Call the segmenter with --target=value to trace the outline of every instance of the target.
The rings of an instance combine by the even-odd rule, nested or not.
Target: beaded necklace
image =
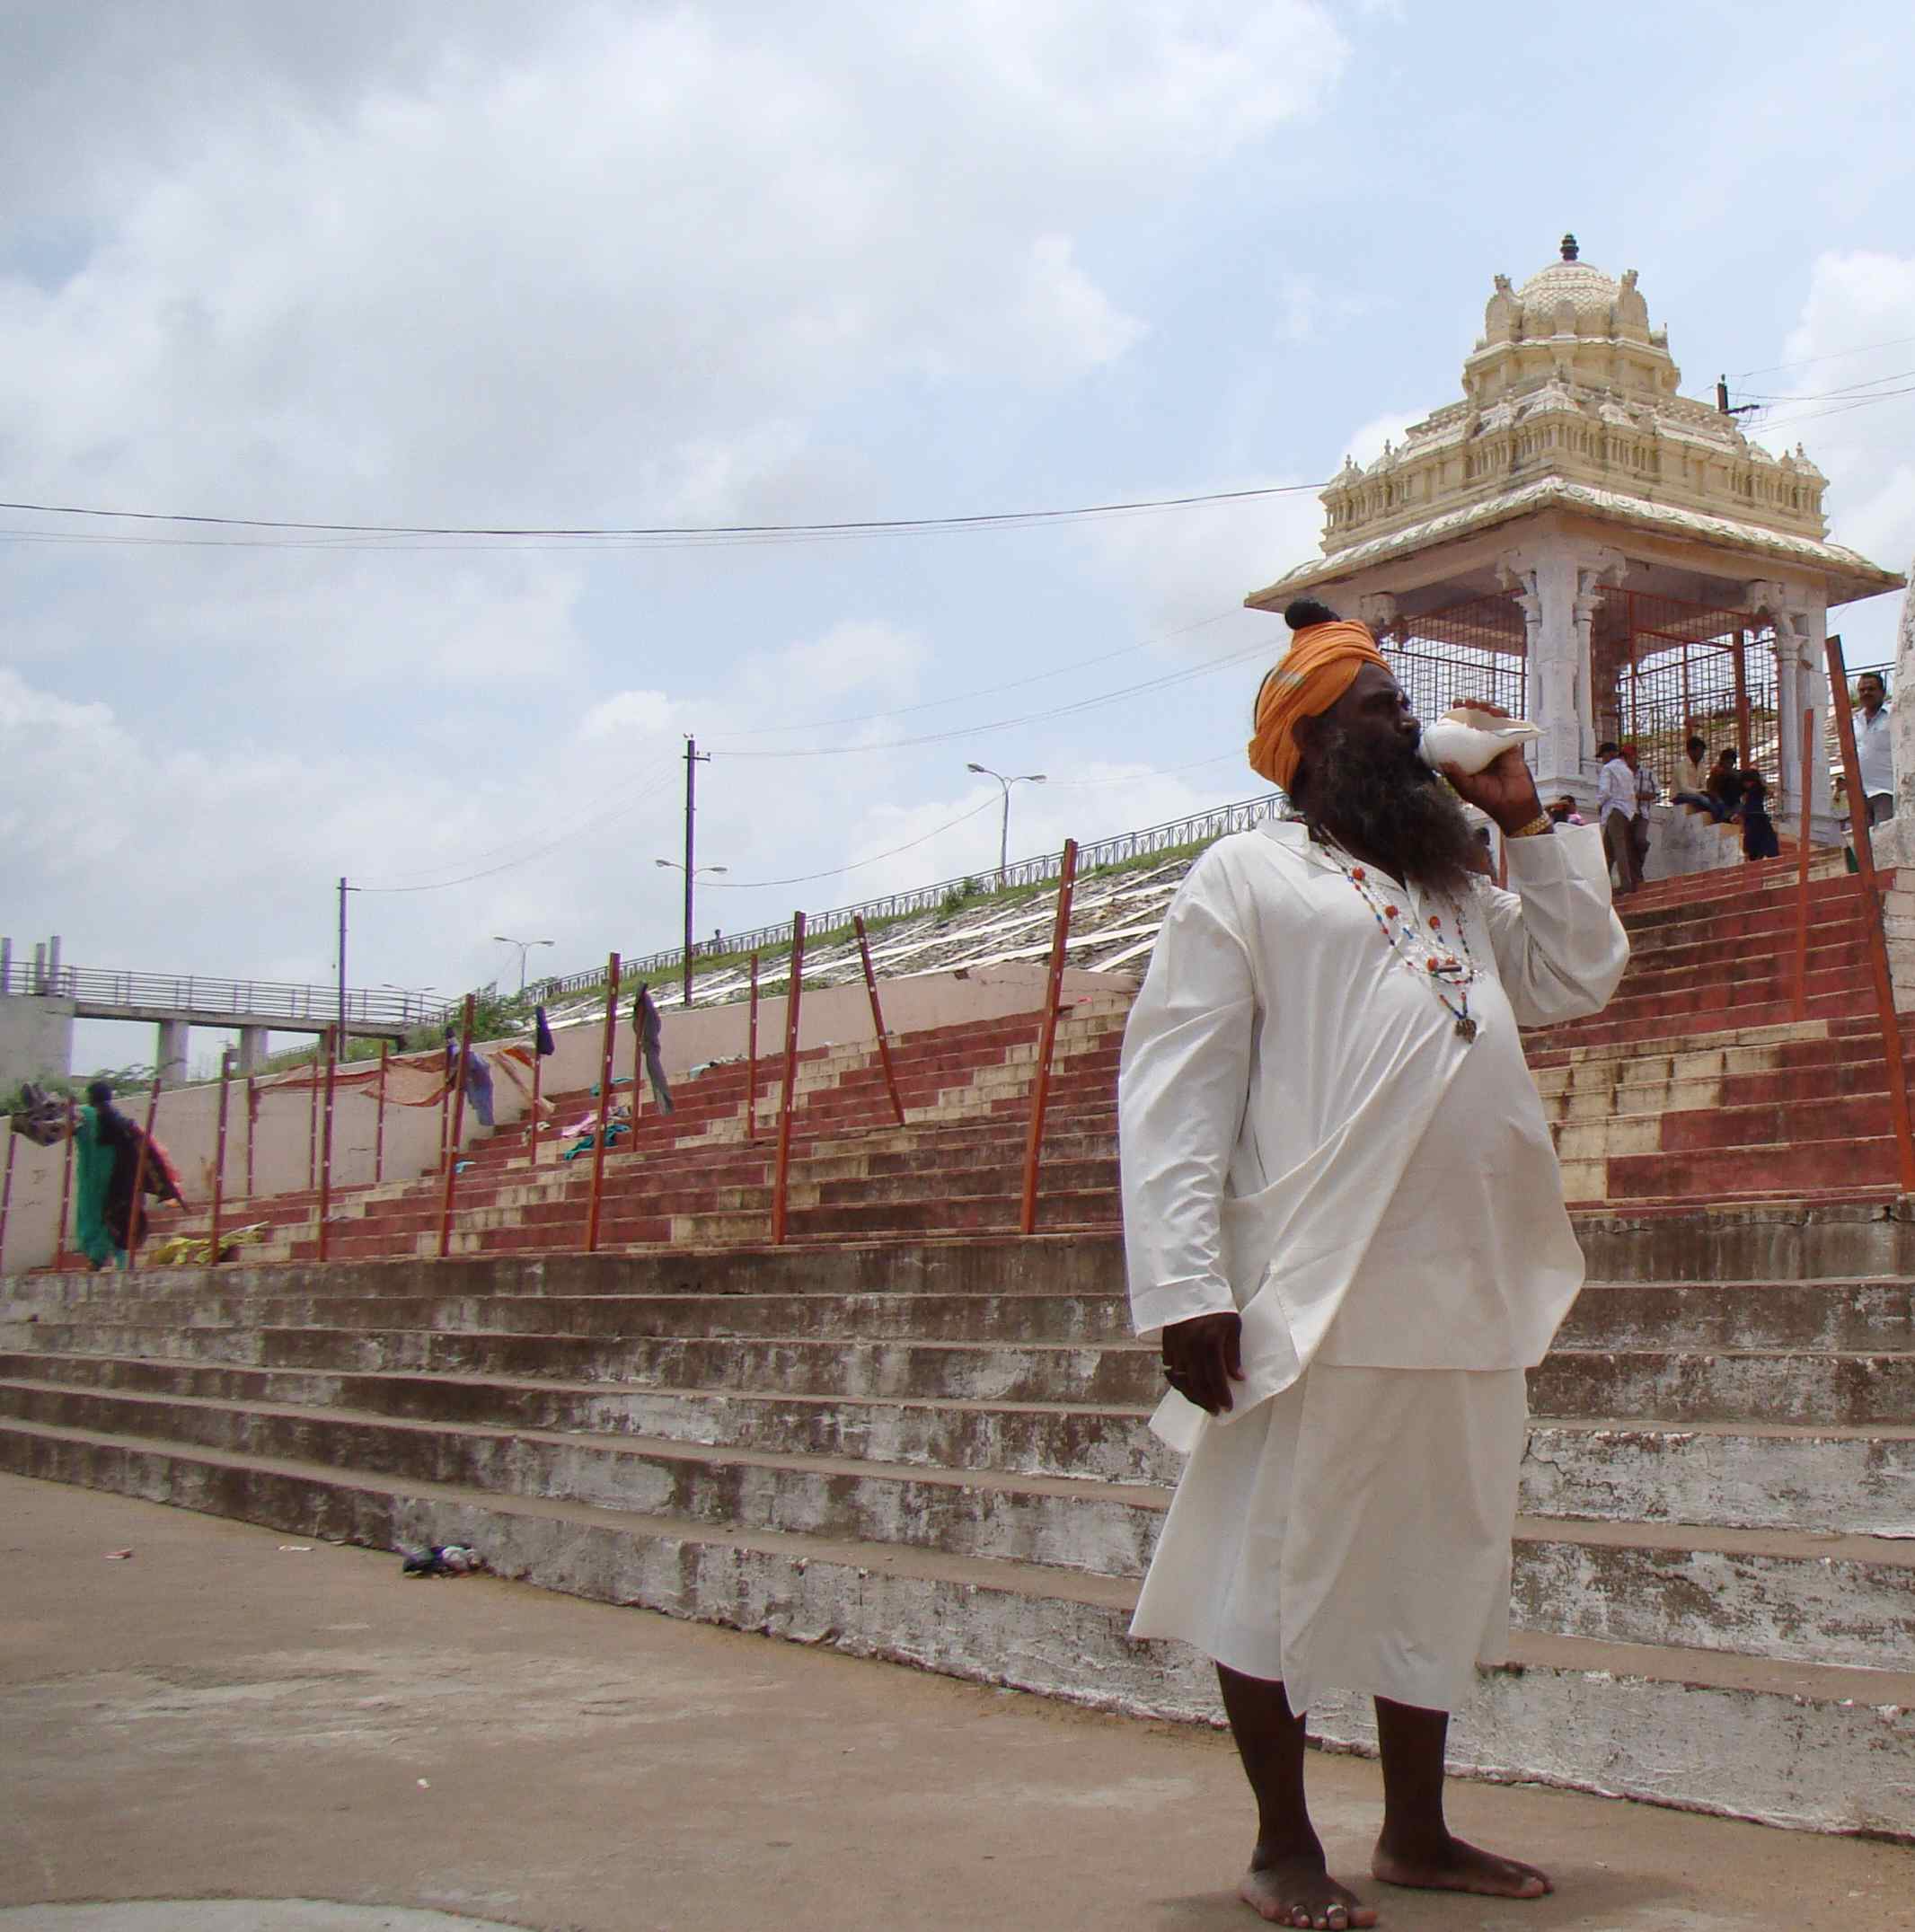
[[[1427,931],[1378,893],[1365,869],[1333,842],[1325,837],[1321,845],[1370,910],[1390,951],[1412,963],[1422,962],[1423,975],[1438,1001],[1454,1018],[1454,1032],[1466,1045],[1473,1042],[1480,1030],[1478,1020],[1469,1011],[1469,989],[1479,975],[1467,938],[1467,926],[1459,901],[1449,895],[1452,916],[1449,922],[1461,954],[1449,949],[1443,939],[1444,920],[1434,912],[1427,916]]]

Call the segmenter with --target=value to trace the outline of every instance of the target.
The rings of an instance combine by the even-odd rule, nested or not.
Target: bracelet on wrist
[[[1506,838],[1523,838],[1554,833],[1556,824],[1544,811],[1524,825],[1505,834]]]

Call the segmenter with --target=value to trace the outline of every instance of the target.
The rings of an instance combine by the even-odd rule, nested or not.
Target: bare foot
[[[1365,1906],[1352,1892],[1328,1877],[1320,1854],[1262,1860],[1260,1856],[1240,1884],[1239,1897],[1267,1921],[1283,1928],[1313,1928],[1313,1932],[1344,1932],[1344,1928],[1374,1927],[1379,1919],[1375,1909]]]
[[[1393,1851],[1380,1839],[1372,1857],[1372,1873],[1379,1881],[1401,1887],[1441,1890],[1518,1899],[1540,1898],[1554,1891],[1552,1883],[1543,1872],[1529,1865],[1491,1854],[1448,1834],[1442,1842],[1407,1852]]]

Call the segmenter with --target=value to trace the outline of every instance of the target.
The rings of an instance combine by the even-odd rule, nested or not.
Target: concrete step
[[[1858,1134],[1832,1138],[1613,1154],[1608,1157],[1608,1199],[1622,1204],[1639,1198],[1702,1202],[1821,1188],[1866,1188],[1893,1191],[1898,1166],[1894,1141],[1887,1135]]]
[[[1169,1497],[1162,1487],[968,1469],[898,1466],[852,1457],[747,1450],[603,1433],[586,1434],[432,1418],[425,1423],[354,1411],[174,1395],[148,1396],[10,1379],[0,1382],[0,1414],[30,1423],[295,1460],[500,1492],[544,1496],[755,1530],[835,1536],[1116,1576],[1141,1576]],[[1527,1521],[1517,1525],[1513,1604],[1522,1627],[1608,1640],[1687,1645],[1866,1668],[1893,1668],[1915,1639],[1915,1548],[1888,1539],[1627,1523]]]
[[[767,1389],[804,1396],[1065,1403],[1099,1407],[1154,1406],[1162,1392],[1160,1360],[1156,1347],[1124,1341],[1084,1345],[870,1341],[850,1338],[631,1336],[616,1344],[616,1361],[625,1381],[641,1386],[713,1390]],[[102,1352],[84,1347],[89,1331],[50,1324],[32,1352],[135,1354],[128,1340],[171,1335],[191,1359],[262,1360],[225,1348],[274,1345],[269,1366],[419,1367],[410,1361],[381,1361],[378,1334],[350,1338],[357,1361],[338,1361],[339,1332],[315,1329],[202,1328],[164,1331],[119,1330],[120,1345]],[[435,1342],[433,1366],[452,1367],[449,1356],[479,1338],[454,1335]],[[602,1358],[606,1344],[593,1338]]]
[[[841,1457],[917,1466],[1173,1486],[1183,1462],[1144,1427],[1149,1409],[707,1390],[632,1385],[616,1372],[616,1351],[578,1337],[339,1334],[323,1353],[312,1350],[313,1331],[296,1331],[292,1355],[308,1365],[268,1367],[202,1355],[134,1358],[104,1353],[0,1354],[0,1378],[110,1391],[182,1396],[240,1404],[347,1409],[383,1416],[694,1442],[711,1447]],[[1610,1417],[1585,1424],[1540,1416],[1531,1425],[1520,1504],[1530,1514],[1598,1521],[1813,1531],[1837,1526],[1849,1534],[1915,1536],[1915,1431],[1719,1425],[1663,1428]]]
[[[1687,1351],[1675,1349],[1585,1350],[1558,1347],[1529,1377],[1531,1412],[1568,1418],[1621,1416],[1675,1424],[1736,1422],[1748,1419],[1818,1426],[1915,1426],[1915,1354],[1893,1352]]]
[[[737,1337],[1099,1345],[1126,1339],[1130,1316],[1113,1255],[1108,1270],[1079,1269],[1076,1292],[1001,1292],[980,1269],[978,1288],[955,1293],[904,1287],[876,1292],[753,1293],[744,1275],[739,1287],[686,1294],[671,1283],[642,1292],[523,1294],[511,1283],[487,1295],[446,1292],[427,1271],[411,1293],[334,1292],[330,1274],[300,1292],[248,1292],[222,1281],[191,1298],[160,1293],[96,1292],[96,1277],[38,1277],[31,1291],[0,1304],[0,1330],[17,1342],[49,1345],[56,1328],[86,1331],[89,1349],[111,1347],[114,1336],[128,1327],[158,1337],[217,1328],[428,1331],[448,1344],[483,1332],[590,1338]],[[1557,1346],[1579,1351],[1659,1347],[1686,1350],[1906,1352],[1915,1345],[1915,1288],[1905,1282],[1589,1283],[1570,1310]],[[134,1286],[164,1284],[162,1273],[133,1275]]]
[[[501,1575],[585,1596],[816,1643],[1140,1716],[1218,1721],[1213,1672],[1181,1647],[1131,1644],[1125,1634],[1135,1589],[1127,1580],[834,1538],[691,1523],[622,1510],[340,1471],[316,1463],[109,1437],[83,1430],[13,1423],[0,1428],[0,1462],[17,1471],[269,1524],[292,1535],[391,1548],[402,1543],[470,1541]],[[1451,1762],[1488,1776],[1564,1784],[1802,1828],[1915,1835],[1915,1675],[1523,1633],[1450,1728]],[[1369,1748],[1374,1742],[1366,1700],[1331,1696],[1310,1714],[1311,1733],[1328,1743]]]
[[[1876,1427],[1807,1426],[1751,1421],[1661,1426],[1618,1418],[1572,1420],[1537,1416],[1531,1421],[1522,1477],[1521,1507],[1532,1514],[1637,1523],[1685,1523],[1750,1530],[1838,1530],[1848,1535],[1915,1538],[1915,1430]]]
[[[1905,1279],[1770,1282],[1587,1282],[1556,1338],[1558,1348],[1717,1350],[1857,1351],[1915,1349],[1915,1285]]]

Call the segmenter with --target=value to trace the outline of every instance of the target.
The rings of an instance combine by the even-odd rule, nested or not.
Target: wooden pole
[[[67,1134],[65,1143],[65,1153],[54,1264],[55,1271],[60,1270],[64,1266],[74,1161],[74,1134],[76,1125],[77,1111],[75,1104],[69,1096],[66,1105]]]
[[[390,1043],[382,1039],[377,1079],[374,1179],[375,1187],[383,1180],[383,1153],[387,1098],[387,1081]]]
[[[1800,739],[1801,804],[1798,837],[1794,1018],[1798,1021],[1807,1019],[1807,962],[1809,938],[1809,893],[1811,822],[1814,790],[1808,776],[1813,768],[1815,714],[1812,707],[1804,710]]]
[[[469,993],[464,998],[461,1033],[457,1051],[449,1077],[451,1110],[443,1169],[443,1185],[437,1257],[449,1257],[459,1142],[463,1129],[464,1072],[474,1022],[475,995]]]
[[[746,1135],[747,1142],[755,1142],[755,1104],[760,958],[755,950],[750,958],[750,986],[748,1013]]]
[[[229,1049],[222,1053],[216,1137],[216,1157],[211,1194],[209,1232],[209,1266],[218,1266],[221,1257],[221,1227],[232,1067],[232,1053]]]
[[[896,1080],[864,924],[861,914],[853,914],[853,921],[873,1020],[881,1065],[897,1123],[901,1127],[905,1122],[905,1114]]]
[[[311,1097],[309,1110],[308,1191],[316,1185],[317,1178],[320,1098],[320,1073],[318,1055],[312,1065]]]
[[[1891,1117],[1895,1137],[1901,1190],[1904,1195],[1915,1195],[1915,1128],[1911,1128],[1905,1064],[1875,863],[1866,795],[1862,784],[1846,671],[1840,636],[1825,640],[1830,684],[1836,715],[1850,807],[1850,825],[1864,906],[1865,924],[1887,1069]]]
[[[610,1114],[621,965],[620,956],[614,951],[608,959],[606,1003],[601,1060],[601,1068],[585,1251],[596,1252],[601,1224],[603,1178],[607,1127]],[[636,1101],[638,1066],[635,1055],[634,1098]]]
[[[249,1202],[255,1193],[255,1172],[254,1162],[255,1134],[258,1103],[255,1076],[248,1075],[245,1084],[247,1123],[245,1164],[245,1192]]]
[[[324,1034],[322,1045],[325,1055],[325,1079],[318,1210],[317,1259],[323,1264],[328,1258],[328,1218],[330,1214],[338,1037],[331,1028]]]
[[[1020,1231],[1027,1235],[1036,1231],[1038,1167],[1049,1092],[1051,1061],[1054,1048],[1073,895],[1078,847],[1075,841],[1067,839],[1063,851],[1045,1004],[1040,1030],[1023,1168]]]
[[[153,1134],[161,1084],[157,1072],[151,1085],[144,1130],[136,1158],[132,1198],[128,1214],[127,1251],[129,1270],[137,1258],[137,1246],[144,1223],[144,1187],[149,1147]]]
[[[801,912],[795,913],[788,987],[782,1089],[781,1092],[772,1207],[772,1242],[781,1246],[786,1239],[788,1183],[795,1081],[798,1059],[805,916]]]
[[[4,1181],[0,1181],[0,1278],[4,1276],[4,1260],[5,1232],[9,1213],[18,1136],[8,1131]]]

